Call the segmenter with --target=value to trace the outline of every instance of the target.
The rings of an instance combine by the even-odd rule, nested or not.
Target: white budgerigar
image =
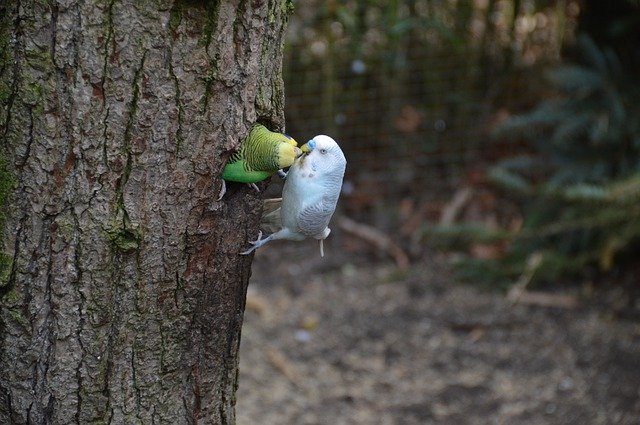
[[[261,231],[257,240],[250,242],[253,246],[241,254],[245,255],[275,239],[302,240],[309,236],[319,240],[321,256],[324,256],[323,241],[329,235],[330,231],[328,224],[335,210],[340,193],[346,165],[346,159],[341,149],[334,139],[325,135],[318,135],[301,147],[303,155],[295,160],[287,175],[283,189],[280,211],[281,229],[263,239]]]

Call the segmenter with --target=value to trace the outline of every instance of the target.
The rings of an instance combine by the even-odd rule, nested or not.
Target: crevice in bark
[[[185,416],[186,423],[189,425],[194,425],[195,421],[194,417],[190,416],[189,413],[190,412],[189,403],[186,396],[182,396],[182,403],[184,412],[186,413]]]
[[[103,127],[102,136],[102,147],[103,165],[108,169],[108,143],[109,139],[108,134],[108,123],[110,108],[106,101],[106,81],[108,73],[109,53],[109,48],[114,39],[114,34],[113,9],[116,0],[111,0],[107,7],[106,26],[107,24],[106,35],[103,41],[104,44],[102,54],[103,65],[101,78],[100,81],[100,93],[105,114],[102,120]]]
[[[4,286],[0,286],[0,300],[7,294],[11,291],[15,289],[16,277],[17,270],[18,260],[20,253],[20,242],[22,237],[22,233],[25,223],[28,218],[28,214],[23,214],[19,222],[14,242],[14,246],[13,257],[11,261],[10,268],[10,272],[6,283]],[[26,305],[29,303],[23,303],[23,312],[26,316]]]
[[[221,402],[219,405],[219,415],[221,419],[221,424],[225,424],[229,423],[229,418],[227,417],[226,410],[227,401],[226,399],[226,395],[225,391],[221,391]]]
[[[121,269],[120,259],[120,255],[116,253],[112,253],[111,259],[112,271],[110,279],[113,284],[113,293],[109,320],[110,326],[107,336],[107,340],[104,349],[105,365],[104,376],[104,380],[102,392],[106,399],[105,411],[110,412],[108,422],[111,425],[114,414],[114,410],[111,404],[112,400],[110,384],[111,376],[113,369],[113,350],[115,337],[120,327],[120,322],[121,316],[117,310],[121,305],[122,301],[121,292],[121,277],[120,273]]]
[[[18,96],[20,70],[22,59],[22,55],[20,54],[22,42],[21,18],[20,13],[21,1],[19,0],[16,3],[16,8],[14,13],[16,18],[13,24],[13,29],[10,42],[14,45],[13,47],[14,53],[12,58],[13,60],[13,65],[12,69],[13,73],[11,80],[11,88],[9,96],[7,100],[6,110],[5,125],[3,136],[3,140],[6,145],[7,141],[7,136],[11,122],[12,110],[14,101]]]
[[[102,135],[102,161],[105,168],[108,168],[108,157],[107,153],[108,133],[108,122],[110,110],[110,106],[106,106],[105,110],[105,114],[102,121],[102,128],[103,126]],[[104,96],[104,90],[103,92],[103,98]]]
[[[177,120],[176,139],[176,156],[178,156],[183,142],[183,129],[184,109],[182,104],[180,87],[179,80],[175,74],[173,68],[172,64],[173,63],[169,62],[169,71],[172,78],[174,82],[175,90],[175,99],[176,105],[178,112]]]
[[[124,188],[129,178],[132,167],[131,134],[137,112],[138,103],[140,92],[140,80],[146,57],[147,51],[145,51],[142,56],[140,64],[135,71],[132,86],[132,99],[129,105],[128,115],[123,138],[123,149],[126,155],[126,160],[123,172],[118,181],[116,189],[118,200],[118,206],[123,208],[125,215],[127,215],[126,210],[124,210]]]
[[[175,73],[173,65],[173,56],[175,41],[178,36],[177,32],[181,22],[182,22],[182,6],[177,0],[173,5],[169,13],[169,23],[168,28],[169,32],[168,41],[167,64],[170,77],[174,83],[175,93],[175,101],[178,114],[177,118],[176,141],[176,158],[178,157],[183,141],[184,141],[183,132],[184,108],[181,96],[180,82]]]
[[[151,416],[151,425],[155,425],[156,423],[156,414],[157,416],[156,408],[157,407],[153,406]]]
[[[205,49],[209,50],[208,49],[212,41],[213,35],[216,30],[217,26],[217,21],[219,13],[219,9],[221,4],[221,0],[211,0],[206,2],[206,17],[205,24],[203,28],[203,33],[202,38]]]
[[[29,118],[29,122],[28,135],[26,146],[23,158],[16,164],[18,168],[22,168],[25,166],[29,159],[31,151],[31,147],[34,140],[34,120],[33,107],[28,107]]]
[[[202,402],[200,388],[200,384],[199,379],[200,373],[198,369],[198,364],[202,361],[199,347],[196,353],[195,360],[196,364],[192,368],[191,373],[191,377],[193,380],[193,405],[192,409],[193,415],[191,421],[196,423],[201,414],[201,407]]]
[[[13,423],[12,412],[13,412],[11,394],[9,390],[2,385],[0,385],[0,420],[4,423]],[[2,324],[0,321],[0,326]],[[1,326],[0,329],[3,330]]]
[[[135,394],[136,412],[136,418],[142,423],[144,419],[140,416],[141,408],[141,391],[139,387],[137,379],[136,369],[135,352],[136,354],[135,341],[131,347],[131,361],[130,361],[132,377],[132,382]]]
[[[51,395],[49,395],[48,404],[44,407],[43,411],[43,415],[44,423],[49,424],[53,424],[53,416],[55,404],[55,398]]]
[[[216,48],[215,53],[212,58],[210,51],[210,47],[213,34],[217,28],[217,24],[221,3],[219,0],[207,2],[206,7],[206,17],[204,26],[202,39],[208,60],[208,68],[207,73],[204,78],[205,84],[205,90],[201,113],[205,114],[208,109],[209,100],[213,86],[213,83],[217,80],[219,72],[218,68],[220,60],[218,47]]]
[[[30,384],[33,397],[27,413],[27,423],[33,419],[36,423],[51,423],[51,417],[46,415],[48,411],[50,416],[56,401],[49,390],[48,376],[55,345],[55,324],[52,283],[53,279],[52,260],[53,244],[51,236],[52,216],[47,216],[43,221],[43,231],[38,244],[39,251],[45,253],[47,269],[45,275],[45,285],[43,289],[43,298],[42,303],[36,311],[32,313],[29,321],[32,327],[31,332],[34,336],[34,341],[37,346],[38,356],[33,365],[33,371]],[[32,296],[29,290],[24,304],[30,305]]]
[[[121,175],[118,179],[116,185],[116,209],[114,222],[107,226],[105,230],[111,241],[113,247],[123,252],[138,250],[141,237],[139,228],[132,224],[125,206],[124,199],[124,188],[128,181],[133,165],[133,157],[131,147],[132,132],[137,112],[138,102],[140,94],[140,80],[146,57],[147,51],[144,51],[140,64],[135,70],[132,85],[132,99],[129,105],[128,114],[123,139],[123,150],[125,154],[125,164]]]
[[[173,64],[173,56],[174,38],[171,33],[169,36],[168,51],[168,61],[167,59],[169,75],[173,82],[175,90],[175,102],[178,114],[177,118],[176,141],[176,158],[179,154],[183,141],[183,130],[184,108],[182,104],[180,85],[180,83],[174,71]],[[170,24],[169,29],[172,34],[177,28],[171,25],[172,20],[170,17]],[[173,16],[175,5],[171,12]]]
[[[63,101],[58,100],[58,104],[55,107],[64,117],[61,123],[65,131],[59,131],[60,135],[60,139],[68,141],[65,145],[67,146],[67,158],[65,166],[67,174],[72,166],[75,173],[78,160],[74,151],[76,144],[76,133],[74,130],[74,121],[71,115],[76,107],[76,100],[74,97],[74,89],[72,85],[68,83],[70,69],[78,70],[79,62],[78,34],[81,26],[81,16],[79,11],[79,7],[76,3],[71,41],[71,47],[64,50],[66,52],[72,51],[73,55],[73,62],[70,67],[67,65],[58,67],[55,61],[55,52],[57,24],[53,27],[53,43],[51,61],[53,67],[58,73],[58,77],[56,81],[56,90],[64,95]],[[59,19],[59,10],[57,4],[51,6],[55,17],[55,23]],[[83,156],[83,149],[76,150],[81,159]],[[73,205],[69,205],[67,208],[73,211]],[[75,76],[73,79],[73,85],[75,85]],[[71,202],[68,198],[67,202]]]
[[[51,13],[51,18],[50,22],[51,30],[51,47],[50,45],[52,63],[55,65],[56,51],[57,27],[58,13],[59,12],[58,5],[56,1],[49,0],[48,2]]]
[[[233,23],[233,39],[236,50],[243,49],[243,54],[248,54],[252,46],[245,42],[248,36],[249,29],[248,31],[247,22],[243,18],[250,6],[248,1],[241,1],[237,9],[236,15],[237,17]],[[240,55],[236,54],[235,58],[236,62],[236,66],[240,67],[239,59]]]
[[[85,318],[83,313],[86,303],[86,298],[81,289],[81,285],[83,274],[81,262],[82,252],[79,235],[76,231],[74,234],[74,242],[75,248],[73,262],[76,272],[77,279],[76,284],[76,288],[80,302],[78,306],[78,325],[76,329],[76,336],[80,349],[80,359],[76,367],[75,376],[78,388],[76,392],[77,402],[75,417],[76,423],[81,424],[81,413],[83,402],[82,392],[83,386],[82,367],[86,351],[82,338],[82,334],[85,324]],[[80,229],[80,222],[73,208],[71,208],[71,212],[76,229]]]
[[[178,271],[176,271],[175,274],[175,279],[176,285],[173,291],[174,303],[176,309],[180,310],[179,302],[179,298],[181,293],[183,290]]]
[[[111,0],[107,7],[107,23],[106,36],[104,40],[104,46],[102,54],[103,63],[103,67],[101,79],[102,97],[103,103],[107,102],[106,101],[105,86],[108,70],[109,56],[109,47],[113,42],[115,45],[114,36],[113,7],[114,7],[116,0]],[[115,46],[113,48],[115,51]]]
[[[73,68],[76,69],[79,67],[80,61],[80,51],[79,44],[81,44],[82,32],[82,16],[79,3],[75,3],[73,7],[75,8],[76,14],[77,25],[74,25],[73,32],[72,43],[74,55],[74,59]]]

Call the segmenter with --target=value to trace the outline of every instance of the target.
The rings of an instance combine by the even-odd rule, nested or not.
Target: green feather
[[[245,183],[255,183],[266,179],[271,176],[274,172],[266,171],[250,171],[246,169],[246,163],[243,159],[235,162],[227,164],[224,169],[222,176],[224,180]]]

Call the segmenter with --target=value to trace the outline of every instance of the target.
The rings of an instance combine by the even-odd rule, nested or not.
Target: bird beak
[[[301,146],[301,149],[303,153],[310,153],[316,146],[316,142],[313,140],[312,140]]]
[[[297,147],[294,148],[295,154],[295,158],[298,158],[302,156],[304,152],[303,151],[303,150]]]

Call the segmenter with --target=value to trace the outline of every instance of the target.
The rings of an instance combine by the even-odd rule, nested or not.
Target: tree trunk
[[[0,5],[0,136],[0,182],[2,234],[0,264],[0,423],[233,424],[240,333],[251,258],[237,255],[256,234],[261,206],[257,196],[243,186],[231,189],[220,203],[216,201],[224,158],[238,145],[256,120],[278,129],[283,125],[282,41],[290,0],[223,1],[167,0],[3,1]]]

